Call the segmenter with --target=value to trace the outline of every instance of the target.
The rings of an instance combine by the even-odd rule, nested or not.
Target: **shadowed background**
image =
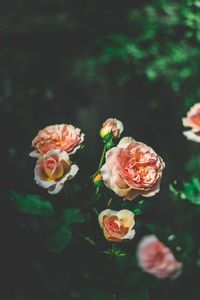
[[[200,54],[199,50],[200,34],[200,1],[172,1],[168,0],[150,1],[127,1],[123,3],[115,1],[70,1],[62,0],[52,1],[48,0],[32,1],[6,1],[0,0],[0,101],[1,143],[1,219],[1,263],[3,299],[23,300],[42,299],[80,299],[78,281],[83,287],[86,273],[81,265],[79,250],[73,248],[76,264],[65,260],[66,266],[61,265],[62,258],[67,256],[69,250],[59,256],[49,256],[41,250],[36,236],[30,235],[27,223],[23,223],[8,199],[8,190],[47,195],[33,181],[34,160],[28,157],[31,150],[31,141],[38,131],[47,125],[59,123],[70,123],[81,128],[86,135],[84,160],[82,176],[88,177],[95,171],[102,149],[99,132],[102,122],[109,117],[116,117],[124,123],[125,130],[124,135],[130,136],[151,146],[161,155],[166,163],[166,167],[160,193],[155,198],[156,206],[149,217],[164,225],[176,226],[176,215],[172,211],[172,204],[169,199],[168,184],[182,175],[186,176],[185,165],[190,156],[190,150],[198,152],[198,147],[186,141],[182,134],[183,130],[181,120],[190,105],[197,101],[200,93],[199,76]],[[165,293],[169,286],[162,284],[152,299],[173,299]],[[199,299],[195,290],[199,287],[194,284],[194,295],[192,299]]]

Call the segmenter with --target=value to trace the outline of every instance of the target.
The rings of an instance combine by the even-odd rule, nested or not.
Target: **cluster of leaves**
[[[64,209],[59,219],[56,215],[55,209],[53,205],[50,201],[42,199],[39,195],[23,195],[16,192],[12,192],[12,198],[15,203],[17,210],[22,213],[29,214],[40,217],[43,217],[44,240],[44,244],[47,250],[51,252],[58,252],[63,251],[66,246],[70,243],[72,236],[72,232],[71,225],[76,224],[85,223],[90,217],[82,212],[81,212],[80,208],[73,207]]]

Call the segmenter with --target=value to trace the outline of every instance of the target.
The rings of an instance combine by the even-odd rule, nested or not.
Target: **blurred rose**
[[[59,125],[53,125],[49,126],[38,132],[37,136],[33,139],[32,144],[32,145],[36,150],[30,153],[30,156],[35,157],[39,157],[41,153],[42,155],[46,154],[49,150],[57,149],[65,151],[69,154],[75,153],[77,149],[79,149],[81,145],[81,144],[84,140],[84,135],[79,128],[75,128],[73,125],[61,124]]]
[[[42,187],[48,189],[49,194],[55,194],[59,192],[63,187],[64,184],[66,180],[70,180],[71,179],[75,176],[78,171],[78,166],[74,164],[74,166],[72,163],[69,158],[68,154],[64,151],[56,149],[55,150],[51,150],[48,152],[43,156],[39,158],[36,164],[35,171],[34,169],[36,183]]]
[[[195,103],[197,104],[193,105],[187,114],[187,117],[182,119],[184,127],[191,127],[192,129],[183,132],[183,134],[188,138],[186,139],[191,140],[196,142],[200,142],[200,103]]]
[[[109,118],[104,122],[102,127],[100,131],[100,135],[103,139],[107,134],[111,133],[112,134],[114,138],[119,138],[121,134],[122,133],[124,128],[123,127],[123,123],[120,121],[114,118]]]
[[[153,235],[149,235],[144,237],[140,242],[138,246],[137,254],[139,266],[146,272],[151,274],[155,276],[160,279],[165,278],[176,278],[181,272],[182,267],[182,263],[178,262],[175,258],[171,250],[168,248]]]
[[[116,194],[125,199],[132,200],[139,195],[143,196],[148,197],[152,196],[159,192],[160,186],[160,182],[162,177],[162,173],[165,165],[161,157],[158,156],[154,151],[154,150],[143,143],[135,141],[135,140],[129,137],[124,137],[119,143],[117,147],[114,147],[106,153],[106,161],[102,168],[101,167],[101,172],[105,185],[116,193]]]
[[[133,228],[135,224],[134,215],[131,211],[124,209],[125,210],[116,211],[108,209],[106,209],[99,214],[99,223],[103,231],[105,237],[108,241],[119,242],[120,242],[125,239],[133,239],[135,235],[135,230],[131,229]]]

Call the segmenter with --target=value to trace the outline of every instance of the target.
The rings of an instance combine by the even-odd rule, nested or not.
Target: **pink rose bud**
[[[44,155],[39,158],[36,164],[35,171],[34,169],[36,183],[42,187],[46,189],[48,189],[49,194],[55,194],[57,193],[63,188],[65,181],[72,179],[76,174],[78,171],[78,166],[74,164],[70,161],[69,156],[66,152],[61,150],[55,149],[56,150],[51,150]]]
[[[122,122],[114,118],[109,118],[104,122],[102,127],[100,131],[100,136],[103,138],[110,133],[114,138],[119,138],[124,129],[123,124]]]
[[[135,231],[133,228],[135,224],[134,215],[131,211],[124,209],[119,211],[109,210],[111,209],[106,209],[100,213],[98,218],[100,226],[103,230],[104,235],[107,240],[109,241],[116,242],[120,242],[125,239],[133,239],[135,235]]]
[[[130,137],[122,138],[117,147],[114,147],[106,153],[106,161],[101,170],[100,169],[105,185],[112,190],[119,196],[125,199],[132,200],[139,195],[146,197],[152,196],[159,192],[162,175],[163,170],[165,165],[161,157],[157,155],[153,149],[143,143],[136,141]]]
[[[65,151],[69,154],[72,154],[76,152],[76,150],[80,148],[82,143],[84,140],[84,135],[79,128],[75,128],[73,125],[61,124],[59,125],[53,125],[49,126],[38,132],[37,136],[33,139],[32,144],[32,145],[36,150],[30,153],[30,156],[38,158],[40,155],[44,155],[45,154],[49,151],[55,149],[57,149]]]
[[[174,279],[180,275],[182,267],[182,263],[178,262],[175,258],[171,250],[164,245],[161,241],[159,241],[155,235],[150,235],[144,237],[139,243],[137,251],[138,262],[143,271],[151,274],[155,276],[160,279],[169,278]]]
[[[196,103],[195,105],[191,107],[191,108],[187,114],[187,117],[186,117],[182,119],[183,125],[183,126],[187,127],[191,127],[191,129],[183,132],[183,133],[189,141],[190,140],[197,142],[200,142],[200,103]]]

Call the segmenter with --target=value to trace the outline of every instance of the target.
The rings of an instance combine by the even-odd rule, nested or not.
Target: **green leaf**
[[[61,225],[52,233],[48,234],[48,235],[44,242],[47,249],[51,252],[60,252],[64,250],[66,246],[70,243],[72,237],[72,233],[70,228],[66,226]]]
[[[13,191],[12,193],[11,191],[12,199],[15,203],[17,208],[20,212],[34,215],[43,216],[52,216],[54,213],[54,209],[52,204],[48,201],[43,199],[37,195],[24,195]]]
[[[170,185],[170,190],[174,196],[175,195],[178,198],[180,198],[187,201],[187,200],[194,204],[199,205],[200,205],[200,182],[199,178],[195,177],[193,177],[190,182],[183,182],[182,184],[182,188],[181,190],[177,190],[173,185]]]
[[[89,218],[89,215],[83,214],[79,208],[69,208],[65,210],[63,214],[63,218],[62,219],[64,220],[65,224],[66,224],[70,225],[68,224],[78,223],[82,223],[86,222]]]

